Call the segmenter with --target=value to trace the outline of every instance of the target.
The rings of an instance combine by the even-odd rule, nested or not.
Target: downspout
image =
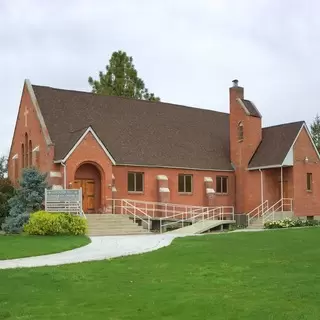
[[[283,199],[283,168],[281,165],[281,199]]]
[[[66,169],[66,164],[63,162],[61,162],[61,164],[63,167],[64,174],[63,175],[64,179],[63,186],[64,184],[64,189],[67,189],[66,184],[67,186],[67,182]]]
[[[263,192],[264,194],[263,185],[263,173],[261,169],[259,169],[261,178],[260,180],[261,184],[261,204],[263,204],[264,200]]]

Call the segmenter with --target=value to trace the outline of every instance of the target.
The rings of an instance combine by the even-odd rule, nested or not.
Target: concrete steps
[[[125,215],[107,214],[87,214],[88,228],[88,236],[96,236],[119,235],[129,235],[142,234],[146,234],[150,233],[150,232],[137,224],[133,222],[133,220],[129,218],[130,217]]]

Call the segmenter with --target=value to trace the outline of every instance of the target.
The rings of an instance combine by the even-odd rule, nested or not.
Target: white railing
[[[275,214],[278,212],[289,211],[293,211],[293,199],[291,198],[282,198],[269,208],[264,213],[262,217],[263,219],[263,223],[266,221],[271,220],[275,220]]]
[[[158,218],[162,217],[167,218],[171,218],[181,216],[181,218],[186,215],[192,215],[192,212],[199,210],[204,210],[214,208],[212,207],[207,207],[187,205],[179,204],[163,203],[157,202],[139,201],[127,199],[110,199],[111,203],[109,211],[113,213],[120,214],[125,214],[126,209],[134,207],[142,214],[142,213],[152,218]]]
[[[234,207],[230,206],[212,207],[191,206],[179,204],[164,203],[156,202],[139,201],[127,199],[110,199],[112,205],[110,205],[108,211],[116,214],[131,215],[135,223],[138,220],[147,225],[149,231],[151,228],[152,220],[159,220],[160,226],[160,231],[161,233],[163,228],[170,225],[179,224],[183,227],[187,223],[193,223],[200,220],[204,220],[213,219],[217,220],[224,219],[228,217],[234,221]]]
[[[147,214],[141,209],[136,207],[131,203],[127,200],[122,200],[122,211],[123,209],[122,214],[128,214],[133,216],[134,223],[136,223],[137,219],[146,224],[147,226],[148,231],[150,231],[151,227],[151,217]]]
[[[265,211],[268,210],[268,200],[265,200],[265,201],[248,213],[247,212],[248,222],[248,226],[254,220],[263,216]]]
[[[167,227],[171,225],[181,224],[181,227],[184,227],[185,224],[192,224],[200,221],[215,220],[234,220],[234,207],[228,206],[222,206],[220,207],[204,208],[193,211],[191,214],[184,216],[180,219],[172,221],[170,217],[164,217],[159,219],[160,223],[160,232],[162,233],[164,227]],[[176,219],[173,216],[172,219]]]

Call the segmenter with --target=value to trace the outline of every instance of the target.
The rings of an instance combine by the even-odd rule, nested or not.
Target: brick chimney
[[[229,88],[230,104],[230,116],[229,120],[230,130],[230,157],[232,162],[235,167],[242,167],[247,168],[249,162],[260,143],[262,138],[261,114],[251,101],[244,99],[244,88],[238,85],[238,80],[233,80],[233,85]]]
[[[230,101],[230,114],[229,119],[230,141],[230,159],[235,169],[236,183],[235,213],[243,213],[248,211],[247,198],[246,190],[249,184],[250,173],[247,169],[250,161],[260,143],[262,138],[261,115],[255,105],[249,100],[244,99],[244,88],[239,86],[238,80],[233,80],[233,86],[229,89]]]

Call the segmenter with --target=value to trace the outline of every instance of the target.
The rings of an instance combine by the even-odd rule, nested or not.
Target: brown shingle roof
[[[260,113],[256,107],[250,100],[242,99],[241,100],[242,102],[249,113],[250,116],[261,118],[261,114]]]
[[[105,96],[82,92],[32,85],[51,138],[55,145],[55,160],[62,160],[89,126],[91,126],[118,164],[129,164],[209,169],[232,170],[229,154],[229,116],[225,113],[182,106],[159,102],[151,102],[111,96]]]
[[[300,121],[298,122],[283,124],[275,126],[267,127],[262,129],[262,140],[251,160],[248,167],[252,168],[270,166],[274,166],[281,165],[290,149],[301,128],[305,121]]]
[[[229,154],[229,115],[225,113],[159,102],[153,102],[130,99],[119,97],[98,95],[84,92],[65,90],[33,85],[34,91],[51,138],[55,145],[55,160],[63,159],[90,125],[118,164],[126,164],[203,169],[233,170]],[[249,168],[279,165],[283,162],[304,121],[262,128],[262,141],[249,164]],[[246,107],[253,116],[257,112],[256,116],[261,115],[251,102],[243,99]]]

